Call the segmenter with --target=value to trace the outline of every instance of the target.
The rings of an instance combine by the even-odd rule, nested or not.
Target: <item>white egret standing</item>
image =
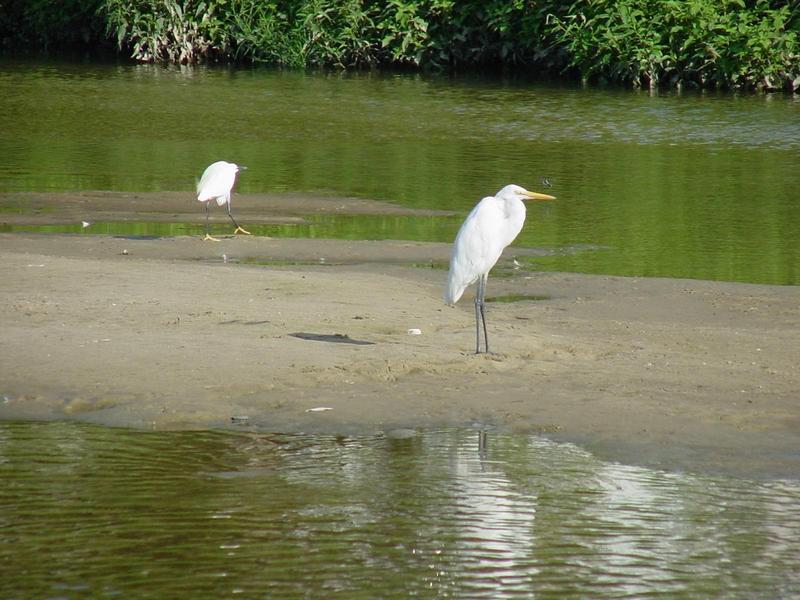
[[[206,168],[197,186],[198,201],[205,203],[206,219],[206,234],[204,240],[220,241],[208,233],[209,202],[215,199],[219,207],[226,203],[228,215],[236,228],[233,234],[240,233],[250,235],[250,233],[239,226],[231,213],[231,197],[236,178],[240,170],[245,170],[246,167],[224,161],[217,161]]]
[[[553,200],[555,197],[526,190],[520,186],[511,184],[504,187],[496,195],[483,198],[472,210],[462,225],[456,237],[452,251],[448,278],[444,298],[448,304],[455,304],[460,298],[467,287],[477,281],[475,300],[476,332],[476,354],[480,353],[480,331],[482,322],[485,345],[485,353],[489,352],[485,313],[485,296],[488,274],[500,257],[503,251],[517,236],[521,230],[525,220],[526,210],[523,200],[527,199],[544,200]]]

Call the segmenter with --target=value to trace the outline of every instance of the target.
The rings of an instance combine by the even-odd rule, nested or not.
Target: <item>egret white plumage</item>
[[[526,216],[526,208],[523,200],[529,199],[540,200],[554,200],[554,196],[529,191],[520,186],[511,184],[504,187],[494,196],[485,197],[475,206],[463,223],[456,237],[452,251],[448,278],[444,297],[447,304],[455,304],[469,285],[478,282],[475,298],[476,334],[476,354],[480,353],[480,333],[482,322],[484,339],[484,352],[489,352],[485,312],[485,296],[488,274],[500,257],[503,251],[517,236],[521,230]]]
[[[240,233],[251,235],[239,225],[231,214],[231,197],[238,173],[246,167],[224,161],[217,161],[206,168],[197,186],[197,200],[205,203],[206,219],[206,234],[204,240],[220,241],[210,235],[208,229],[209,205],[210,201],[215,200],[219,207],[227,203],[227,213],[236,228],[233,234]]]

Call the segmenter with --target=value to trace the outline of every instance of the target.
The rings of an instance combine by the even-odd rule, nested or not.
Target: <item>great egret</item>
[[[220,241],[208,233],[209,202],[213,200],[220,206],[227,203],[227,213],[236,228],[233,234],[240,233],[251,235],[239,225],[231,214],[231,197],[237,174],[246,167],[224,161],[217,161],[206,168],[197,186],[197,200],[205,203],[206,219],[206,234],[204,240]]]
[[[488,274],[500,257],[503,251],[517,236],[521,230],[525,220],[526,210],[523,200],[527,199],[542,200],[554,200],[553,196],[528,191],[520,186],[511,184],[504,187],[494,196],[485,197],[475,206],[462,225],[456,237],[452,251],[448,278],[444,298],[448,304],[455,304],[469,285],[478,282],[475,298],[476,333],[476,354],[480,353],[480,326],[482,321],[485,353],[489,352],[485,313],[485,296]]]

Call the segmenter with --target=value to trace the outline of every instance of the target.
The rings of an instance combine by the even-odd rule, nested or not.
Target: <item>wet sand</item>
[[[606,458],[668,469],[731,473],[749,477],[798,477],[800,466],[800,288],[686,280],[625,278],[505,269],[511,276],[490,278],[489,296],[530,295],[540,300],[490,304],[488,311],[492,355],[474,355],[474,316],[470,293],[454,308],[441,301],[445,270],[418,265],[446,263],[450,245],[411,242],[227,237],[217,244],[192,237],[129,240],[104,235],[0,234],[2,282],[1,419],[77,419],[110,425],[154,429],[223,428],[353,434],[402,428],[483,425],[577,442]],[[203,220],[190,194],[97,194],[0,194],[0,206],[21,208],[1,215],[5,223],[53,223],[85,220]],[[291,221],[313,212],[422,213],[375,201],[294,196],[237,196],[235,207],[241,223]],[[507,268],[512,256],[533,251],[511,247],[501,261]],[[214,222],[224,222],[224,212],[215,210]]]

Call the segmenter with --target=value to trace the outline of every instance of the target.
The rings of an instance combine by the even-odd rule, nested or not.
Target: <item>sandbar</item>
[[[723,473],[752,478],[797,477],[800,472],[800,288],[721,282],[538,272],[510,267],[513,256],[536,249],[509,247],[500,262],[506,275],[489,279],[489,297],[518,295],[520,301],[490,303],[488,313],[491,354],[475,355],[474,311],[470,292],[453,308],[441,300],[450,245],[425,242],[273,238],[229,235],[216,244],[192,236],[140,239],[87,234],[70,234],[0,233],[3,311],[0,315],[0,419],[74,419],[106,425],[161,430],[220,428],[252,431],[369,434],[403,428],[486,427],[577,443],[608,459],[663,469]],[[24,210],[0,214],[5,223],[69,222],[79,218],[199,218],[190,193],[142,194],[95,192],[87,194],[0,194],[0,205],[24,204]],[[363,200],[277,195],[237,199],[242,222],[292,219],[323,211],[403,214],[404,207]]]

